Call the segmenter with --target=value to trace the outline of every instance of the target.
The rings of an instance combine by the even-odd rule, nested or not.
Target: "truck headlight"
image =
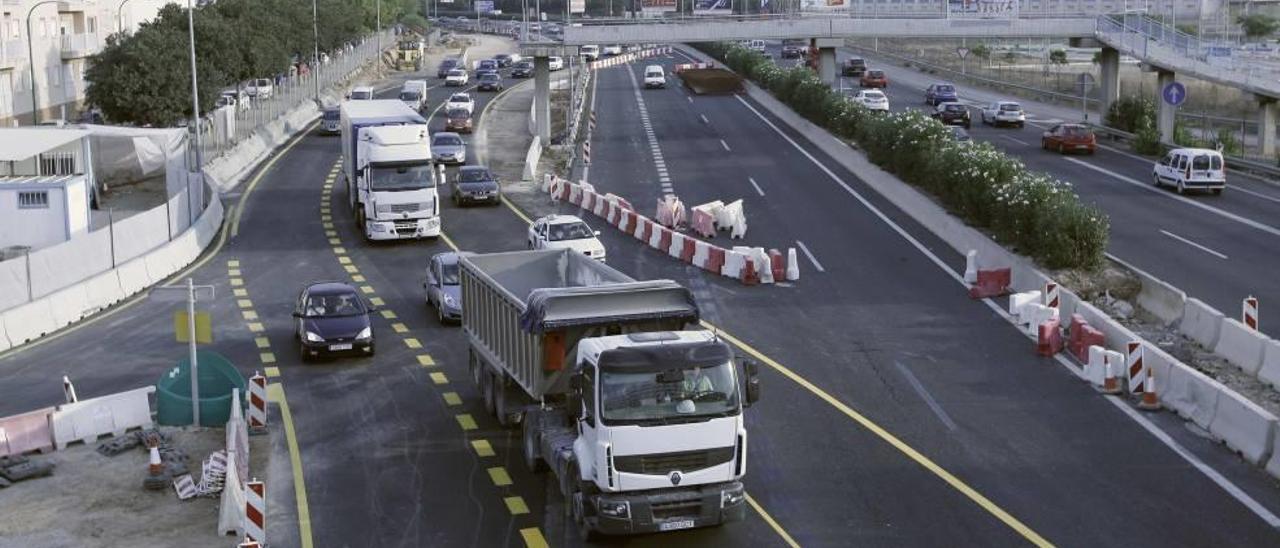
[[[442,301],[446,306],[451,307],[457,307],[457,302],[453,297],[448,294],[442,293]]]
[[[372,338],[372,334],[371,327],[366,327],[356,335],[356,340],[367,340]]]
[[[738,505],[742,503],[744,499],[744,493],[743,489],[740,485],[739,487],[722,491],[721,498],[721,508],[725,508]]]
[[[625,501],[607,501],[601,500],[596,504],[600,514],[611,517],[618,518],[629,519],[629,502]]]
[[[370,231],[377,233],[382,233],[387,231],[387,227],[381,223],[371,222],[370,225]]]
[[[315,333],[309,331],[305,332],[305,341],[316,343],[320,343],[324,342],[324,339]]]

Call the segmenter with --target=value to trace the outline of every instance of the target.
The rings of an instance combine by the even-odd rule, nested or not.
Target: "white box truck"
[[[380,240],[437,237],[441,234],[440,208],[437,187],[438,182],[430,146],[430,136],[425,119],[401,100],[344,101],[340,108],[343,174],[348,191],[349,204],[357,225],[369,240]]]
[[[581,535],[646,533],[716,525],[744,519],[747,434],[743,411],[759,398],[755,363],[742,359],[740,372],[729,347],[710,331],[685,329],[699,321],[699,310],[689,290],[669,280],[639,281],[570,249],[463,255],[461,265],[463,331],[468,342],[470,374],[484,396],[486,408],[504,425],[522,424],[522,449],[524,464],[533,471],[552,470]]]

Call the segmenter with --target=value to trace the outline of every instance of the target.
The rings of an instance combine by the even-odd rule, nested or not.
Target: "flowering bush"
[[[698,46],[740,74],[752,80],[807,119],[861,146],[871,161],[902,179],[935,195],[946,208],[976,226],[988,229],[1000,243],[1031,257],[1050,268],[1094,268],[1102,264],[1109,233],[1109,218],[1095,207],[1082,204],[1068,183],[1029,170],[1020,162],[987,143],[956,143],[949,129],[917,110],[875,114],[831,89],[810,70],[803,67],[780,68],[765,57],[734,44],[717,43]]]

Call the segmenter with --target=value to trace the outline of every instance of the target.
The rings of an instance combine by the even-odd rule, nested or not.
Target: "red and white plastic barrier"
[[[677,228],[686,222],[686,216],[685,207],[678,197],[667,195],[657,201],[657,205],[655,217],[660,224],[666,227]]]
[[[255,371],[255,373],[249,380],[248,428],[251,433],[265,433],[267,428],[267,417],[266,406],[267,402],[266,385],[266,378]]]
[[[1060,288],[1058,284],[1054,282],[1046,282],[1043,294],[1043,304],[1051,308],[1060,308]]]
[[[244,491],[245,505],[243,528],[245,535],[248,539],[262,543],[266,541],[265,534],[266,501],[265,492],[265,483],[256,479],[246,482]]]
[[[1257,298],[1250,296],[1243,300],[1242,305],[1242,324],[1252,331],[1258,331],[1259,325],[1258,313],[1259,303]]]
[[[669,47],[646,48],[646,49],[617,56],[593,61],[586,65],[591,69],[596,69],[617,66],[629,63],[638,60],[660,55],[669,55],[673,50]]]

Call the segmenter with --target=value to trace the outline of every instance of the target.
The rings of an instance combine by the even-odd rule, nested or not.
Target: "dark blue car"
[[[932,107],[945,102],[958,102],[958,95],[955,86],[949,83],[936,83],[929,86],[925,92],[925,102]]]

